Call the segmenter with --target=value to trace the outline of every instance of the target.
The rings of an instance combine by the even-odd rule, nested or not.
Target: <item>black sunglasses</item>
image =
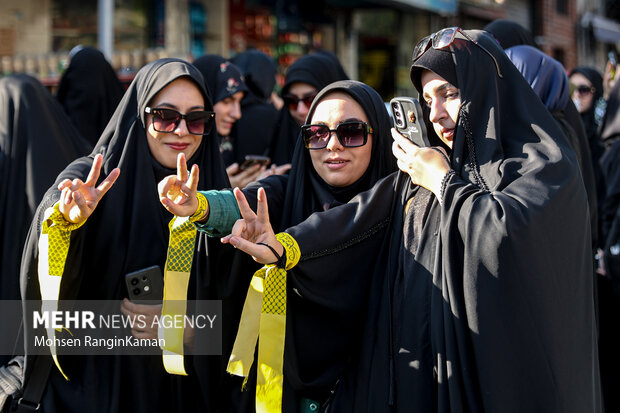
[[[291,94],[284,95],[282,98],[286,106],[291,110],[295,110],[300,102],[303,102],[306,107],[310,107],[313,101],[316,96],[316,93],[307,94],[300,98],[295,95]]]
[[[164,108],[156,108],[146,107],[145,112],[153,115],[153,126],[156,132],[173,133],[179,125],[181,120],[184,119],[189,133],[197,135],[205,135],[209,133],[213,126],[215,118],[215,112],[202,110],[194,111],[184,114],[172,109]]]
[[[579,95],[584,95],[592,93],[593,94],[594,93],[596,89],[594,87],[590,87],[586,85],[582,85],[575,87],[575,89]]]
[[[460,32],[465,38],[480,48],[491,57],[496,67],[497,72],[500,78],[503,78],[499,65],[496,59],[489,50],[488,50],[468,35],[467,35],[465,31],[458,27],[449,27],[441,30],[422,39],[414,48],[413,59],[414,62],[428,50],[431,46],[435,49],[443,49],[449,47],[454,41],[456,37],[456,34]]]
[[[335,132],[338,139],[341,145],[348,148],[364,146],[367,142],[368,134],[373,133],[373,129],[365,122],[359,121],[347,121],[339,124],[335,129],[331,129],[326,125],[322,124],[308,125],[303,125],[301,128],[302,137],[306,148],[311,149],[322,149],[326,147],[331,137],[331,133]]]

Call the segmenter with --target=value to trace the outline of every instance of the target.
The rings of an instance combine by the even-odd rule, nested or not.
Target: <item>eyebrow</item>
[[[367,122],[358,118],[352,117],[351,118],[341,119],[338,123],[338,125],[347,122],[357,121],[362,122]],[[327,123],[323,121],[317,121],[316,125],[317,124],[327,125]]]
[[[434,89],[433,92],[436,94],[445,90],[451,87],[455,87],[455,86],[448,82],[447,82],[443,84]],[[423,97],[429,97],[429,94],[425,92],[423,93]]]
[[[161,102],[153,106],[160,107],[165,107],[177,110],[180,108],[178,106],[171,103],[165,102]],[[197,105],[192,107],[191,108],[190,106],[189,111],[197,110],[198,109],[202,110],[206,109],[204,105]]]

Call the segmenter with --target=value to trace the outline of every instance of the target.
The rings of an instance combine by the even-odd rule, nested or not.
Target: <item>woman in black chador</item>
[[[315,215],[286,232],[297,240],[302,258],[289,274],[288,281],[303,280],[317,294],[339,304],[340,314],[356,314],[364,325],[348,348],[352,358],[335,391],[330,407],[337,412],[600,412],[600,392],[592,284],[590,234],[587,200],[576,157],[553,118],[493,38],[487,32],[447,28],[423,39],[415,49],[410,78],[427,106],[432,148],[418,148],[393,130],[393,151],[402,172],[389,176],[339,208]],[[231,236],[223,238],[266,264],[275,261],[272,249],[247,241],[259,239],[281,255],[286,248],[274,239],[263,209],[258,217],[247,208],[240,191],[235,191],[245,218],[237,223]],[[304,337],[289,329],[295,344],[320,337],[338,348],[346,338],[318,325],[316,330]],[[354,294],[359,300],[345,300]]]
[[[270,213],[273,226],[281,230],[301,222],[315,212],[338,208],[359,193],[369,189],[379,180],[397,169],[391,152],[390,119],[382,99],[374,89],[358,81],[347,80],[332,83],[319,92],[310,108],[306,123],[314,125],[303,126],[309,132],[299,136],[290,174],[270,176],[243,189],[251,204],[256,207],[258,189],[263,186],[270,195]],[[288,304],[291,319],[298,320],[286,327],[298,326],[309,339],[298,344],[303,347],[299,352],[293,342],[287,342],[285,353],[284,411],[296,412],[300,405],[311,404],[311,400],[323,400],[328,397],[348,359],[346,346],[335,348],[333,341],[313,332],[315,328],[330,328],[331,332],[347,337],[352,326],[348,317],[337,318],[339,302],[326,302],[302,284],[292,284]],[[260,267],[246,254],[233,252],[232,248],[226,246],[232,253],[221,258],[198,277],[198,299],[213,298],[216,293],[223,302],[224,323],[223,356],[220,372],[225,374],[231,382],[232,400],[254,411],[256,372],[251,370],[245,393],[240,393],[242,380],[224,373],[236,336],[242,309],[252,274]],[[219,235],[228,234],[234,222],[240,215],[231,191],[209,191],[204,194],[208,200],[207,220],[198,228]],[[176,177],[170,177],[160,187],[160,193],[169,209],[178,215],[192,215],[196,209],[197,203],[192,206],[177,205],[165,199],[168,186],[178,184]],[[342,359],[322,358],[328,349],[342,355]],[[200,377],[209,378],[209,367],[197,368]],[[297,371],[304,370],[313,365],[316,373],[297,375]],[[208,246],[221,246],[219,239],[212,239]],[[356,293],[352,292],[345,302],[358,299]],[[310,294],[304,300],[299,294]],[[338,130],[330,134],[326,129]],[[203,386],[205,392],[212,387]],[[220,406],[222,411],[232,411]]]
[[[0,199],[0,212],[2,231],[0,238],[0,300],[19,300],[19,271],[22,251],[29,227],[37,206],[54,179],[71,161],[90,152],[92,147],[78,132],[48,90],[34,77],[22,73],[1,78],[0,83],[0,146]]]
[[[161,59],[146,65],[137,74],[92,153],[73,162],[59,176],[40,204],[29,234],[22,267],[22,296],[29,301],[41,299],[37,269],[39,254],[37,244],[40,237],[44,211],[56,204],[55,220],[83,225],[72,231],[59,294],[61,304],[67,300],[108,300],[113,303],[127,297],[124,274],[156,265],[163,269],[168,245],[170,216],[160,204],[157,193],[157,182],[175,171],[177,154],[183,153],[191,163],[201,165],[200,188],[227,188],[228,182],[213,134],[208,134],[213,122],[212,105],[204,87],[202,76],[194,66],[179,59]],[[201,398],[195,397],[197,390],[193,388],[194,376],[185,377],[168,374],[164,370],[161,356],[61,356],[58,362],[70,380],[68,382],[53,364],[42,400],[43,412],[146,412],[201,411]],[[30,356],[27,363],[26,382],[31,377],[33,366],[41,360],[51,363],[50,356]],[[101,184],[96,183],[99,170],[106,177]],[[130,313],[132,308],[123,302],[124,313]],[[27,328],[26,340],[30,340],[32,330]],[[179,113],[189,116],[181,119]],[[56,337],[66,333],[57,332]]]
[[[91,144],[95,145],[115,110],[123,95],[124,89],[111,65],[100,51],[91,47],[76,47],[71,58],[69,66],[60,81],[56,96],[70,118],[80,132]]]

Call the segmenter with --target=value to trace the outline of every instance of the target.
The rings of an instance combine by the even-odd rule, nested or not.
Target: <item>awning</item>
[[[616,21],[588,12],[581,17],[581,26],[585,28],[591,28],[596,39],[602,42],[609,43],[616,43],[620,42],[620,23]]]

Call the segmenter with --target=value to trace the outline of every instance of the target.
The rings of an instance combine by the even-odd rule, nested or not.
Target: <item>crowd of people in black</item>
[[[620,411],[618,335],[613,331],[620,304],[620,82],[614,82],[619,66],[567,68],[538,49],[530,32],[514,22],[498,19],[479,31],[448,27],[412,43],[411,84],[418,94],[430,146],[419,147],[396,130],[383,98],[369,85],[350,79],[335,55],[323,49],[301,57],[289,67],[279,95],[274,92],[276,67],[269,55],[251,49],[230,59],[209,54],[190,62],[169,57],[143,66],[125,91],[102,53],[91,47],[76,47],[54,97],[34,76],[12,74],[0,79],[1,262],[0,299],[29,302],[118,301],[118,312],[135,318],[161,315],[174,293],[191,302],[218,301],[222,311],[221,354],[188,353],[174,366],[162,355],[75,355],[50,348],[49,354],[0,354],[0,410],[56,412],[604,412]],[[157,265],[165,275],[163,303],[149,304],[129,300],[124,275]],[[170,266],[180,222],[189,238],[187,267],[176,272]],[[201,348],[209,338],[196,331],[184,331],[183,344],[188,349]],[[131,325],[126,333],[137,338],[159,338],[163,332]],[[27,343],[38,329],[26,314],[20,335]],[[182,289],[172,273],[187,274]],[[54,337],[71,334],[59,328]]]

